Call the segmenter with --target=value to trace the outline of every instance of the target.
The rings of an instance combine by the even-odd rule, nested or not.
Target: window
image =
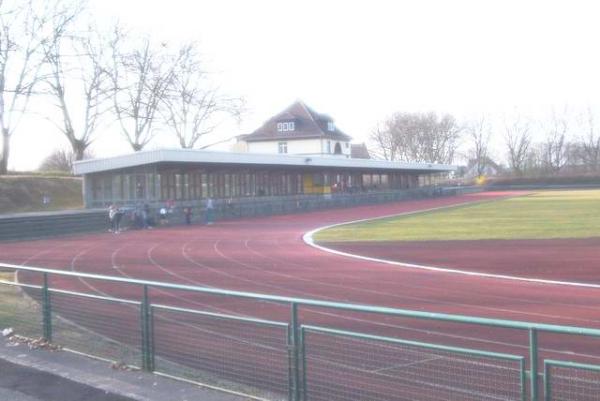
[[[347,141],[345,144],[345,148],[348,149],[350,145]]]
[[[326,153],[329,153],[327,154],[331,153],[331,142],[329,141],[327,141],[327,146]]]
[[[292,122],[281,122],[277,124],[277,128],[278,132],[283,132],[294,131],[295,129],[295,124],[292,120]]]
[[[335,145],[334,150],[334,154],[342,154],[342,151],[341,146],[339,142],[338,141]]]
[[[332,132],[335,131],[335,125],[333,121],[329,121],[328,124],[328,131]]]
[[[287,142],[279,142],[278,145],[278,153],[283,154],[284,154],[288,153],[287,144]]]

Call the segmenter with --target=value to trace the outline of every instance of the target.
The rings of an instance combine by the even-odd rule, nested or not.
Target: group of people
[[[152,229],[156,222],[152,217],[150,207],[147,203],[143,205],[131,210],[131,219],[135,228],[142,229]],[[125,214],[125,209],[114,203],[109,206],[108,214],[110,225],[109,232],[117,234],[121,232],[121,225],[123,217]],[[169,216],[173,213],[175,206],[174,201],[168,201],[158,210],[158,220],[160,225],[164,225],[168,224]],[[214,203],[211,198],[207,198],[205,202],[205,224],[212,225],[214,218]],[[193,208],[189,206],[183,207],[183,213],[186,225],[191,225],[193,216]]]
[[[121,230],[120,229],[121,221],[124,213],[118,205],[112,204],[109,206],[108,217],[109,215],[110,226],[109,231],[115,234],[119,234]]]

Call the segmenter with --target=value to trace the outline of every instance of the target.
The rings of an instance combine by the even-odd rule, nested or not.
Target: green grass
[[[29,337],[37,337],[41,336],[41,312],[38,304],[29,298],[23,296],[19,288],[15,286],[0,284],[0,330],[8,328],[13,328],[17,334]],[[0,272],[0,281],[14,282],[14,273]]]
[[[444,240],[513,239],[582,238],[600,236],[600,190],[583,190],[581,191],[546,191],[530,195],[425,213],[414,215],[376,220],[369,222],[345,225],[319,232],[314,238],[318,241],[411,241]]]
[[[60,316],[54,310],[52,322],[54,344],[89,354],[124,363],[128,365],[139,365],[141,358],[136,346],[129,346],[110,339]],[[15,283],[15,274],[0,271],[0,329],[12,328],[15,334],[32,339],[40,338],[43,334],[42,315],[41,305],[32,298],[26,295],[20,287],[5,283]],[[28,290],[39,295],[41,290]],[[73,297],[73,303],[78,304],[78,299]]]
[[[0,176],[0,213],[8,213],[42,211],[70,209],[77,209],[83,207],[81,178],[72,177],[19,176],[18,176]],[[50,197],[50,205],[42,205],[42,196],[47,193]]]

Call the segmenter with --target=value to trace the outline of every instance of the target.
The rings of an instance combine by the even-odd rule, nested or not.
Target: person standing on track
[[[209,225],[213,224],[213,218],[214,206],[213,201],[210,197],[206,199],[205,216],[205,222],[208,226]]]
[[[109,207],[108,214],[110,225],[109,232],[115,232],[116,220],[117,209],[115,205],[111,204]]]
[[[186,225],[190,225],[191,224],[192,216],[192,208],[189,206],[184,208],[184,213]]]
[[[120,233],[120,223],[123,216],[123,211],[119,208],[118,204],[115,208],[114,221],[113,233],[118,234]]]
[[[161,209],[159,211],[159,221],[161,226],[163,226],[167,224],[168,223],[167,218],[167,211],[166,207],[161,207]]]

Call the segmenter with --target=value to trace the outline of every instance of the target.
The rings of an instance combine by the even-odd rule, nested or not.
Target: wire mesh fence
[[[141,367],[142,356],[141,345],[141,333],[140,302],[54,290],[50,290],[50,299],[52,311],[52,342],[75,351],[106,359],[127,365]]]
[[[304,400],[399,400],[413,401],[454,400],[524,400],[524,359],[518,356],[449,347],[315,327],[302,327],[304,386]]]
[[[233,387],[239,391],[273,399],[287,399],[289,387],[289,363],[288,340],[289,333],[288,324],[263,320],[246,318],[157,305],[152,305],[154,367],[156,371],[222,386]]]
[[[600,400],[600,365],[593,365],[551,360],[546,360],[544,364],[545,392],[545,401],[596,401]]]
[[[452,315],[267,295],[36,268],[0,264],[0,268],[23,270],[16,282],[14,273],[0,273],[0,329],[9,327],[22,336],[43,337],[65,348],[118,362],[271,400],[309,401],[336,400],[378,401],[491,400],[562,400],[585,401],[600,400],[600,365],[581,364],[583,355],[595,364],[594,352],[600,333],[597,329]],[[473,338],[461,337],[466,343],[454,343],[447,338],[428,335],[427,344],[418,337],[409,337],[404,326],[395,331],[377,332],[371,325],[347,326],[342,330],[339,318],[345,313],[369,314],[385,319],[401,318],[430,322],[439,328],[441,321],[453,327],[475,325],[484,329],[481,335],[509,330],[527,334],[530,345],[507,351],[493,341],[473,342]],[[541,340],[557,345],[562,339],[555,335],[579,339],[568,363],[548,359],[558,351],[538,346],[537,331],[554,335]],[[56,287],[72,283],[88,283],[88,290],[112,292],[110,296],[64,290]],[[311,323],[305,312],[315,308],[327,309],[327,319],[300,327],[300,323]],[[545,376],[540,373],[536,361],[544,364]],[[228,312],[221,310],[224,305],[235,310]],[[525,367],[530,370],[527,381]]]
[[[20,285],[14,281],[14,273],[0,273],[0,330],[8,330],[17,335],[30,338],[38,338],[43,336],[42,311],[41,303],[42,291],[41,287],[32,285]]]

